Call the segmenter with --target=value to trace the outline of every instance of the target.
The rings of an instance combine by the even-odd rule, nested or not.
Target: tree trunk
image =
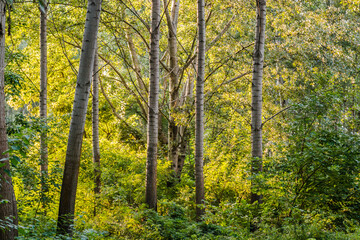
[[[0,1],[0,159],[8,159],[0,162],[0,176],[0,220],[4,223],[8,223],[8,229],[4,230],[5,231],[0,230],[0,239],[13,240],[17,236],[18,232],[16,228],[18,223],[17,214],[17,206],[12,183],[12,179],[10,175],[10,164],[8,158],[8,154],[2,154],[8,150],[7,134],[6,131],[5,109],[6,101],[5,103],[4,82],[5,60],[5,9],[5,5],[4,1]]]
[[[175,171],[177,178],[179,178],[180,179],[182,172],[183,167],[185,162],[187,150],[188,148],[188,143],[190,136],[188,135],[190,135],[187,127],[181,126],[179,129],[179,130],[181,134],[181,140],[179,144],[178,164],[178,166],[176,172]]]
[[[141,94],[141,98],[145,103],[147,96],[147,91],[145,82],[143,80],[141,72],[141,68],[140,64],[136,51],[135,46],[132,39],[132,34],[129,29],[126,32],[126,36],[130,53],[132,59],[133,65],[135,71],[138,84],[139,88],[139,93]],[[144,107],[146,115],[145,117],[147,117],[148,113],[148,108],[146,107]]]
[[[99,77],[98,70],[98,57],[97,50],[95,50],[94,66],[93,73],[93,90],[92,113],[92,120],[93,142],[93,151],[94,173],[94,192],[95,198],[94,213],[94,217],[96,214],[96,208],[97,202],[101,189],[101,177],[100,158],[99,135],[99,94],[98,81]]]
[[[47,121],[47,4],[44,8],[40,8],[41,19],[40,30],[40,49],[41,53],[40,60],[40,118],[42,122],[45,127],[41,132],[40,139],[40,150],[41,172],[41,189],[42,187],[41,196],[42,206],[45,211],[47,203],[46,198],[46,194],[48,191],[47,183],[48,173],[48,156],[47,133],[47,127],[46,129]]]
[[[251,126],[252,148],[252,155],[251,174],[255,175],[262,172],[262,104],[262,81],[263,77],[264,55],[265,32],[266,14],[266,0],[256,0],[257,8],[257,20],[255,40],[255,46],[253,60],[253,68],[252,91],[252,115]],[[257,202],[260,203],[262,202],[262,196],[256,192],[256,183],[252,180],[251,187],[251,203]]]
[[[168,158],[171,163],[171,169],[175,178],[170,180],[169,185],[172,185],[176,181],[180,180],[182,170],[186,156],[187,138],[188,132],[186,127],[176,124],[174,115],[178,109],[186,103],[185,99],[188,95],[187,92],[183,92],[183,96],[180,100],[180,74],[178,62],[177,39],[177,29],[179,10],[179,0],[172,0],[171,16],[167,8],[165,14],[167,19],[168,33],[169,31],[168,39],[170,64],[169,99],[169,115],[168,138]],[[169,6],[167,0],[163,0],[165,7]]]
[[[72,233],[71,225],[73,224],[74,220],[75,201],[79,169],[82,143],[90,88],[93,69],[95,51],[98,28],[100,18],[101,4],[101,0],[89,0],[88,2],[84,34],[83,39],[81,56],[74,101],[69,133],[64,172],[60,200],[59,212],[57,228],[57,233]]]
[[[179,166],[178,162],[179,154],[179,126],[176,125],[174,115],[176,110],[179,106],[179,70],[177,52],[177,19],[179,8],[179,0],[173,0],[172,7],[171,16],[168,9],[168,4],[167,0],[164,0],[164,6],[166,7],[165,14],[167,19],[168,33],[168,39],[170,63],[169,99],[169,115],[168,138],[168,158],[171,163],[171,167],[175,176],[180,177],[181,176],[177,176]]]
[[[206,48],[205,27],[205,4],[204,0],[198,0],[198,60],[197,71],[198,71],[196,87],[196,112],[195,135],[195,173],[196,195],[196,216],[199,221],[204,213],[204,208],[198,205],[204,204],[204,189],[203,166],[203,158],[204,150],[203,152],[204,129],[204,86],[205,64],[205,52]]]
[[[150,58],[150,75],[149,98],[148,102],[149,104],[148,116],[147,139],[147,151],[146,174],[146,194],[145,198],[149,208],[157,210],[157,154],[158,132],[158,115],[159,111],[158,106],[159,84],[159,38],[160,16],[160,0],[152,0],[151,29]]]

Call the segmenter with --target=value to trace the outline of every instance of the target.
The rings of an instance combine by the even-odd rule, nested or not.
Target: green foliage
[[[158,179],[159,204],[157,213],[147,210],[144,205],[146,152],[146,119],[140,105],[146,106],[146,89],[141,95],[128,44],[125,32],[130,31],[140,65],[140,74],[146,87],[149,79],[148,56],[150,8],[150,1],[103,1],[102,23],[99,34],[100,72],[103,89],[116,109],[111,108],[104,96],[100,95],[101,193],[96,197],[93,192],[94,165],[92,159],[90,106],[88,111],[83,143],[76,204],[75,239],[336,239],[358,239],[359,234],[359,144],[360,109],[359,84],[359,0],[339,1],[268,1],[263,106],[264,172],[250,177],[251,143],[250,107],[251,67],[255,20],[255,1],[212,0],[207,3],[207,38],[209,42],[216,38],[231,18],[235,16],[229,28],[207,53],[205,100],[206,117],[204,170],[206,193],[206,212],[202,222],[195,222],[194,153],[194,100],[193,96],[186,97],[185,103],[174,111],[173,116],[177,125],[188,128],[185,162],[181,179],[173,179],[167,157],[168,146],[165,141],[159,144]],[[48,110],[49,116],[47,126],[37,118],[39,105],[39,8],[44,11],[46,1],[14,2],[7,0],[15,9],[11,14],[12,35],[7,38],[5,81],[9,146],[13,180],[19,209],[19,239],[71,239],[67,236],[55,236],[59,192],[66,151],[66,146],[80,50],[81,35],[85,18],[85,1],[59,1],[51,6],[48,23]],[[177,33],[179,63],[182,76],[178,89],[190,91],[186,84],[197,80],[193,66],[183,69],[187,60],[192,57],[196,49],[196,10],[192,2],[183,1],[180,5]],[[49,149],[49,189],[45,197],[41,193],[41,179],[39,162],[39,133],[47,130]],[[166,139],[169,100],[168,83],[169,72],[161,66],[160,85],[161,132]],[[162,34],[160,45],[162,64],[168,65],[168,52],[166,16],[160,26]],[[264,204],[249,204],[250,181],[257,182],[257,192],[264,196]],[[259,229],[254,233],[250,232],[250,223],[258,223]],[[42,208],[40,200],[43,196],[48,200],[48,208]],[[249,73],[238,79],[227,81],[245,73]],[[114,116],[113,111],[117,113],[121,120]]]
[[[96,231],[92,229],[86,229],[83,231],[79,231],[75,230],[72,237],[64,235],[56,235],[56,220],[46,217],[39,216],[39,217],[31,219],[27,222],[23,222],[24,225],[21,225],[18,227],[19,231],[19,236],[17,239],[21,240],[40,239],[48,240],[53,239],[59,239],[64,240],[77,239],[81,240],[86,239],[96,240],[97,239],[103,239],[108,234],[103,231]]]
[[[7,121],[7,129],[9,149],[6,153],[8,153],[10,157],[11,163],[13,167],[17,167],[20,162],[21,164],[21,158],[24,159],[26,158],[30,147],[33,143],[34,138],[41,128],[41,124],[38,119],[34,118],[27,119],[22,113],[18,113],[13,117],[13,121]]]
[[[48,3],[47,5],[46,0],[38,0],[39,4],[39,8],[41,11],[42,12],[45,14],[47,10],[47,7]]]
[[[242,236],[242,232],[226,227],[208,222],[197,222],[190,218],[188,210],[187,210],[173,202],[161,201],[159,204],[159,212],[157,213],[152,210],[141,210],[134,214],[135,218],[131,220],[126,220],[128,230],[125,232],[127,235],[119,235],[125,238],[127,236],[131,239],[207,239],[239,239],[239,236]]]
[[[11,6],[13,4],[13,0],[5,0],[7,4]]]
[[[359,184],[358,175],[360,170],[359,165],[360,157],[358,149],[360,138],[357,133],[344,127],[344,122],[339,120],[338,115],[334,115],[333,110],[339,102],[335,94],[330,96],[325,93],[306,98],[300,103],[293,106],[292,111],[295,120],[289,125],[289,139],[283,147],[286,151],[285,156],[275,163],[273,174],[283,176],[282,183],[274,185],[288,191],[281,194],[284,202],[282,203],[277,199],[279,208],[275,209],[279,217],[292,217],[296,219],[295,215],[317,217],[328,223],[327,227],[331,229],[351,229],[354,224],[360,221],[359,214]],[[286,207],[290,207],[287,212],[279,213],[281,208],[285,211]],[[305,221],[301,219],[298,223]],[[283,204],[287,205],[279,207]]]
[[[5,71],[5,84],[6,88],[5,89],[5,93],[7,98],[17,96],[21,95],[20,94],[21,89],[23,86],[22,82],[24,81],[22,77],[20,75],[10,71]]]

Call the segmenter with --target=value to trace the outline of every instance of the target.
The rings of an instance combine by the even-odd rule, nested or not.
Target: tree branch
[[[261,125],[262,128],[265,124],[266,123],[277,116],[278,115],[292,107],[293,106],[289,106],[281,110],[272,116],[266,119],[265,120]]]

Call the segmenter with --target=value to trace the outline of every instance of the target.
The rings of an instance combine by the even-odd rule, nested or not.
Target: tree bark
[[[5,99],[4,86],[5,58],[5,31],[6,33],[5,24],[5,11],[6,5],[4,1],[0,1],[0,159],[2,160],[0,163],[0,202],[0,220],[8,224],[8,228],[4,231],[0,230],[0,239],[13,240],[18,234],[17,228],[18,221],[17,210],[17,206],[12,183],[12,179],[10,175],[10,167],[9,158],[8,154],[3,153],[8,150],[8,145],[6,129],[6,124],[5,115],[6,117],[5,108],[6,104]]]
[[[152,0],[151,29],[150,58],[150,75],[149,98],[148,102],[149,104],[148,116],[147,139],[147,151],[146,174],[146,194],[145,198],[149,208],[152,209],[157,210],[157,154],[158,132],[158,117],[159,109],[158,105],[159,89],[159,41],[160,13],[160,0]]]
[[[57,229],[57,233],[72,233],[71,225],[74,223],[74,216],[76,193],[78,178],[82,141],[89,95],[93,70],[94,59],[97,35],[100,17],[101,5],[101,0],[89,0],[88,2],[85,26],[83,39],[81,56],[74,101],[69,133],[64,172],[61,191]]]
[[[168,138],[168,158],[172,165],[171,166],[174,174],[177,178],[178,169],[179,165],[178,163],[179,153],[179,128],[176,124],[174,115],[176,110],[179,106],[179,70],[177,52],[177,19],[179,8],[179,0],[172,0],[172,10],[170,15],[168,8],[168,4],[167,0],[164,0],[165,14],[167,19],[168,33],[168,38],[170,65],[169,98],[169,115]]]
[[[132,35],[131,31],[129,30],[126,31],[126,36],[130,53],[132,59],[133,65],[135,71],[138,84],[139,88],[139,91],[141,95],[140,97],[145,101],[145,100],[148,96],[147,95],[147,91],[145,82],[143,80],[141,72],[141,68],[137,53],[136,52],[135,46],[133,42]],[[143,108],[145,109],[146,116],[144,117],[147,117],[148,113],[148,109],[147,107]]]
[[[252,112],[251,129],[252,147],[252,151],[251,174],[255,175],[261,172],[263,168],[262,163],[262,156],[263,152],[262,147],[262,81],[263,77],[264,57],[265,30],[266,18],[266,0],[256,0],[257,12],[257,21],[255,39],[255,46],[253,58],[253,68],[252,91]],[[257,202],[260,203],[262,202],[262,198],[261,194],[258,194],[256,190],[256,183],[252,180],[251,187],[251,203]]]
[[[203,148],[204,132],[204,87],[205,65],[206,37],[205,39],[205,4],[204,0],[198,0],[198,63],[197,68],[198,76],[197,74],[196,93],[196,111],[195,134],[195,173],[196,195],[196,216],[199,221],[204,213],[204,208],[198,205],[204,204],[205,197],[204,194],[203,161],[203,156],[204,152]]]
[[[42,8],[40,8],[40,22],[41,20],[40,29],[40,64],[40,118],[44,126],[45,126],[41,132],[40,139],[40,152],[41,170],[41,181],[42,195],[41,199],[43,208],[45,210],[47,204],[46,198],[46,194],[48,191],[47,183],[48,173],[48,156],[47,133],[47,80],[47,4]]]
[[[98,65],[98,57],[97,50],[95,50],[94,66],[93,71],[93,87],[92,110],[92,120],[93,142],[93,151],[94,173],[94,192],[95,198],[94,213],[94,217],[96,214],[96,210],[98,199],[101,189],[101,178],[100,157],[99,134],[99,89],[98,85],[99,83],[98,78],[99,80]]]

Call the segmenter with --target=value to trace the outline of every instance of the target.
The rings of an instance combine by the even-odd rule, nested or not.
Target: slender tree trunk
[[[130,53],[132,59],[133,65],[135,71],[138,84],[139,88],[139,91],[141,95],[140,97],[145,101],[145,100],[148,96],[147,95],[147,91],[145,82],[143,80],[141,72],[141,68],[137,53],[135,47],[134,42],[133,44],[132,34],[129,29],[126,32],[126,36]],[[144,107],[146,115],[145,117],[147,117],[148,113],[148,108],[146,107]]]
[[[44,6],[44,8],[40,8],[41,19],[40,30],[40,49],[41,53],[40,60],[40,118],[44,126],[48,125],[47,124],[47,6]],[[42,195],[41,199],[44,212],[47,204],[46,196],[47,191],[48,192],[47,182],[48,174],[48,156],[47,133],[47,128],[45,127],[42,131],[40,137],[40,150],[41,172],[41,181]]]
[[[172,165],[172,169],[175,175],[178,170],[179,131],[179,128],[176,124],[174,114],[177,108],[178,108],[179,96],[178,77],[179,71],[177,52],[177,29],[176,22],[172,20],[177,18],[179,6],[178,0],[173,0],[172,7],[172,17],[170,14],[168,8],[168,0],[164,0],[164,5],[167,9],[165,10],[165,14],[167,19],[168,31],[168,43],[169,47],[170,67],[169,96],[169,115],[168,138],[168,158]]]
[[[190,138],[190,134],[189,129],[187,126],[180,126],[179,130],[180,132],[180,142],[178,158],[178,163],[176,175],[180,180],[187,153],[188,148],[189,150],[189,145],[188,143]],[[185,84],[180,103],[180,106],[182,106],[189,103],[193,99],[194,79],[193,77],[189,75],[188,78],[187,82]],[[197,61],[196,59],[195,64]]]
[[[262,171],[262,156],[263,152],[262,147],[262,81],[263,77],[264,55],[265,32],[266,14],[266,0],[256,0],[257,10],[257,21],[255,39],[255,46],[253,60],[253,68],[252,91],[252,117],[251,126],[252,148],[252,158],[251,171],[252,175],[255,175]],[[256,192],[256,183],[252,181],[251,188],[251,203],[257,202],[260,203],[262,202],[262,196]]]
[[[198,205],[204,204],[205,195],[204,197],[204,189],[203,166],[203,157],[204,151],[203,147],[204,133],[204,86],[205,64],[206,39],[205,36],[205,0],[198,0],[198,61],[196,91],[196,112],[195,135],[195,173],[196,195],[196,216],[199,221],[204,213],[204,209]]]
[[[94,213],[94,217],[96,214],[96,208],[97,202],[101,189],[101,178],[100,157],[99,134],[99,92],[98,81],[99,77],[98,68],[98,55],[96,49],[94,61],[93,78],[93,88],[92,111],[92,120],[93,142],[93,151],[94,173],[94,192],[95,198]]]
[[[179,130],[181,134],[181,140],[179,146],[178,162],[178,166],[176,172],[176,176],[180,179],[183,167],[185,162],[186,154],[188,146],[188,141],[190,137],[189,134],[188,128],[181,126]]]
[[[186,156],[187,136],[187,128],[178,124],[176,124],[174,114],[186,102],[179,98],[180,92],[180,78],[179,74],[180,74],[178,62],[177,39],[177,28],[179,11],[180,1],[178,0],[172,0],[171,15],[169,10],[166,8],[165,14],[167,19],[168,31],[169,32],[168,37],[170,67],[169,96],[169,115],[168,138],[168,158],[171,163],[171,168],[174,175],[175,179],[171,179],[170,185],[173,184],[173,181],[180,180],[182,170]],[[168,7],[168,1],[164,0],[164,5]],[[189,96],[185,93],[183,93],[184,97]]]
[[[9,223],[9,228],[3,231],[0,230],[0,239],[12,240],[16,237],[18,233],[16,228],[10,226],[10,222],[12,226],[17,226],[18,221],[17,218],[17,206],[12,183],[12,179],[10,175],[10,166],[8,158],[8,154],[2,154],[8,150],[7,134],[6,131],[5,109],[6,101],[5,103],[4,82],[5,60],[5,5],[4,1],[0,1],[0,159],[8,159],[1,162],[0,173],[0,220],[6,223]]]
[[[147,151],[146,174],[146,194],[145,198],[149,208],[157,210],[157,154],[158,132],[158,112],[159,114],[158,106],[159,84],[159,41],[160,13],[160,0],[152,0],[151,30],[150,57],[150,75],[149,98],[148,102],[149,104],[148,116],[147,139]]]
[[[64,172],[60,200],[58,221],[57,228],[57,233],[72,233],[71,225],[73,225],[74,217],[76,193],[79,169],[82,143],[87,108],[92,76],[97,35],[101,8],[101,0],[88,0],[85,28],[83,39],[81,56],[74,101],[69,133]]]

